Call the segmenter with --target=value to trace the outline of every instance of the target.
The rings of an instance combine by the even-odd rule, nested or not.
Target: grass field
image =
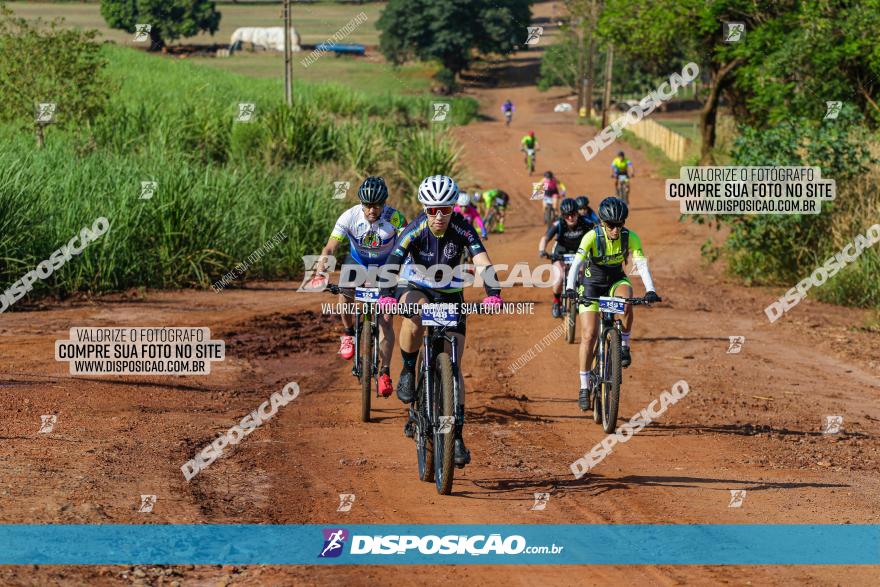
[[[683,119],[659,118],[655,117],[654,120],[658,123],[672,131],[689,139],[695,142],[699,142],[699,121],[697,118],[691,119]]]
[[[374,27],[384,3],[354,4],[339,4],[319,3],[303,5],[293,2],[292,21],[304,44],[317,44],[324,41],[362,11],[369,19],[359,26],[346,38],[346,42],[378,45],[378,31]],[[62,17],[73,27],[98,29],[104,38],[122,44],[138,45],[132,42],[134,36],[126,32],[108,28],[101,15],[99,3],[35,2],[9,2],[8,6],[19,16],[30,19],[41,17],[47,19]],[[237,27],[258,26],[282,26],[281,5],[239,5],[221,4],[217,9],[222,15],[219,31],[215,35],[203,34],[187,39],[181,39],[176,42],[205,44],[228,43],[232,33]]]

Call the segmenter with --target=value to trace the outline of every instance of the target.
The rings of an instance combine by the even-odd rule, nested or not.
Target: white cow
[[[231,55],[233,52],[241,47],[242,43],[250,43],[254,48],[259,47],[268,50],[284,51],[284,36],[283,27],[242,27],[235,30],[231,38],[229,49]],[[289,30],[290,34],[291,52],[301,52],[300,37],[292,26]]]

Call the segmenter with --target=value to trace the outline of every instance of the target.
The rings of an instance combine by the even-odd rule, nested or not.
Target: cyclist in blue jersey
[[[327,282],[325,257],[333,255],[338,245],[347,239],[351,248],[342,266],[356,264],[365,267],[383,266],[393,247],[398,234],[405,224],[404,216],[398,211],[385,203],[389,194],[383,177],[366,177],[358,191],[358,197],[361,203],[345,211],[337,221],[316,268],[316,275],[308,286],[319,290]],[[384,397],[389,397],[393,389],[389,371],[394,339],[391,315],[379,315],[380,337],[379,352],[381,365],[377,391]],[[341,316],[344,329],[339,354],[345,359],[351,359],[354,354],[354,317],[342,311]],[[343,288],[338,301],[343,302],[354,300],[354,289]]]

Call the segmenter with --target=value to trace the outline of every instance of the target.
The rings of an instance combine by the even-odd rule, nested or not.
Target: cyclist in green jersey
[[[577,295],[591,297],[608,296],[633,297],[632,285],[625,273],[624,266],[630,254],[646,289],[645,298],[649,301],[659,301],[642,247],[641,241],[636,233],[623,227],[628,215],[628,207],[620,198],[608,197],[601,202],[598,213],[601,224],[583,236],[568,274],[566,295],[573,297]],[[592,374],[589,370],[596,345],[598,320],[598,302],[587,305],[579,305],[578,310],[581,320],[581,337],[579,357],[580,390],[579,407],[585,411],[592,408],[589,390],[593,388]],[[626,304],[623,322],[621,363],[625,368],[631,364],[630,337],[633,321],[633,312],[630,304]],[[577,283],[580,269],[585,260],[589,260],[582,283]]]

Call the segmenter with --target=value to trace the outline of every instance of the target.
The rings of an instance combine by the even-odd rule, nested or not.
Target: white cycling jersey
[[[330,237],[339,241],[349,240],[350,245],[350,255],[358,263],[364,266],[377,265],[383,264],[393,248],[398,233],[406,224],[403,214],[386,204],[377,222],[371,224],[364,214],[362,206],[358,204],[347,210],[338,218]]]

